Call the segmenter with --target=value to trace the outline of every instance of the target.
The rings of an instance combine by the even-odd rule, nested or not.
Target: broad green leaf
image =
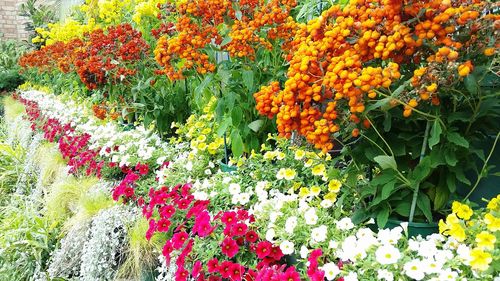
[[[381,195],[381,199],[384,200],[390,197],[391,194],[396,191],[395,184],[396,182],[394,181],[392,181],[386,184],[382,187]]]
[[[436,193],[434,199],[434,210],[441,210],[447,203],[449,199],[450,193],[449,188],[446,186],[442,185],[438,185],[436,188]]]
[[[447,135],[447,139],[451,142],[459,146],[461,146],[465,148],[469,148],[469,142],[462,136],[456,132],[449,132]]]
[[[377,225],[380,227],[378,228],[383,228],[386,224],[388,220],[389,216],[389,209],[387,208],[383,208],[385,209],[380,210],[380,212],[378,212],[376,219]]]
[[[217,130],[217,134],[220,136],[222,136],[225,132],[226,134],[227,129],[232,123],[232,118],[230,117],[226,118],[225,117]]]
[[[252,70],[243,70],[242,73],[243,82],[248,91],[252,91],[252,90],[254,87],[254,74]]]
[[[232,41],[232,38],[230,36],[226,36],[228,37],[225,37],[221,43],[221,47],[226,45]]]
[[[428,140],[429,148],[432,149],[432,147],[439,143],[440,139],[440,136],[442,132],[442,129],[439,121],[437,120],[435,120],[431,130],[430,136]]]
[[[458,161],[455,154],[455,151],[451,149],[446,149],[444,154],[446,163],[451,166],[455,166],[456,165]]]
[[[264,123],[264,121],[262,120],[256,120],[247,125],[252,131],[257,132],[258,132]]]
[[[243,153],[244,147],[242,138],[238,130],[235,130],[231,135],[231,146],[232,152],[235,157],[240,157]]]
[[[415,168],[412,172],[411,175],[411,179],[415,182],[413,183],[418,183],[422,181],[428,176],[431,171],[431,160],[430,156],[425,156],[422,160]]]
[[[375,157],[374,156],[374,161],[378,163],[382,169],[392,169],[397,170],[397,165],[395,159],[391,156],[384,155],[380,155]]]
[[[417,201],[417,205],[418,207],[423,213],[429,222],[432,222],[432,216],[430,200],[427,195],[423,193],[419,193],[418,196]]]
[[[403,202],[398,203],[394,209],[395,212],[402,216],[407,217],[409,216],[411,205],[411,203],[406,201],[401,201]]]
[[[241,121],[242,121],[243,115],[242,109],[238,106],[235,106],[232,111],[231,113],[232,121],[233,126],[238,127]]]
[[[470,93],[474,95],[478,94],[479,88],[476,78],[473,74],[469,74],[471,75],[466,76],[464,80],[464,82],[465,86],[469,93]]]

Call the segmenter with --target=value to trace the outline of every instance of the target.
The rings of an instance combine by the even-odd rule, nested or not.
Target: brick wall
[[[24,26],[25,18],[19,16],[19,7],[23,0],[0,0],[0,33],[1,39],[15,39],[20,40],[27,39],[28,33],[24,30]]]

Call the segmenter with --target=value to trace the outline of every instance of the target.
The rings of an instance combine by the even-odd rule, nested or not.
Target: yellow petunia
[[[204,142],[202,142],[198,144],[197,148],[202,151],[203,151],[207,148],[207,144]]]
[[[313,160],[312,159],[308,159],[304,164],[305,167],[311,167],[313,163]]]
[[[466,235],[465,231],[460,224],[456,223],[455,224],[451,224],[448,233],[449,235],[454,238],[458,241],[461,242],[465,240],[466,239]]]
[[[500,219],[498,218],[497,218],[490,213],[489,213],[485,215],[484,220],[487,225],[488,230],[492,231],[493,232],[500,230]]]
[[[468,221],[473,214],[473,212],[472,210],[468,205],[464,204],[459,203],[461,202],[454,201],[452,204],[452,212],[458,216],[458,217],[463,219]]]
[[[492,262],[492,258],[491,254],[483,251],[483,250],[477,248],[470,251],[470,265],[472,269],[481,271],[485,271],[489,268],[489,264]]]
[[[342,184],[339,180],[335,179],[334,179],[329,182],[328,187],[329,191],[332,192],[338,193],[339,192],[342,185]]]
[[[325,172],[326,169],[324,164],[319,164],[315,166],[312,169],[312,174],[316,176],[324,176]]]
[[[300,160],[304,158],[305,156],[305,152],[303,150],[299,149],[295,152],[295,157],[293,157],[297,160]]]
[[[311,190],[311,194],[314,196],[315,196],[319,195],[321,191],[321,187],[319,186],[312,186],[310,190]]]
[[[498,196],[490,200],[487,206],[487,209],[494,211],[499,209],[500,205],[499,203],[500,199],[500,195],[498,195]]]
[[[285,169],[284,179],[285,178],[287,180],[292,180],[294,179],[296,175],[296,171],[293,169]]]
[[[331,192],[327,193],[324,197],[325,200],[330,200],[331,202],[335,202],[337,198],[337,193]]]
[[[490,233],[486,231],[482,231],[482,232],[476,235],[476,237],[475,241],[477,242],[477,246],[481,249],[494,249],[494,246],[496,241],[496,237]]]
[[[300,197],[306,197],[310,195],[310,192],[308,188],[306,187],[302,187],[301,189],[300,187],[299,196]]]

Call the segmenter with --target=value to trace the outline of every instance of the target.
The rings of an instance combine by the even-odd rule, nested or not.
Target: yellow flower
[[[494,249],[494,246],[496,241],[496,237],[490,233],[486,231],[482,231],[482,232],[476,235],[476,237],[475,241],[476,241],[479,248],[484,249]]]
[[[305,167],[311,167],[313,163],[313,160],[312,159],[308,159],[304,164]]]
[[[324,197],[325,200],[329,200],[333,202],[335,202],[337,197],[337,193],[332,192],[328,192],[330,193],[327,193]]]
[[[492,261],[492,257],[490,253],[485,252],[482,250],[477,248],[472,250],[471,249],[470,256],[471,257],[470,264],[471,268],[475,270],[484,271],[488,269],[489,265]]]
[[[445,234],[444,232],[448,230],[448,225],[441,219],[438,224],[439,228],[439,233],[441,234]]]
[[[489,213],[485,215],[484,220],[487,225],[488,230],[492,231],[493,232],[500,230],[500,219],[498,218],[497,218],[490,213]]]
[[[467,205],[465,204],[461,204],[460,202],[454,201],[452,205],[452,212],[456,214],[459,218],[461,218],[465,220],[469,220],[473,213],[472,209]]]
[[[314,196],[316,196],[320,194],[321,190],[322,189],[318,186],[312,186],[311,189],[311,194]]]
[[[273,160],[276,156],[276,152],[274,151],[268,151],[264,154],[263,158],[264,156],[264,159],[269,160]]]
[[[209,134],[211,132],[211,128],[206,128],[204,129],[203,129],[201,133],[204,134]]]
[[[200,142],[205,142],[206,138],[206,136],[204,135],[200,135],[199,137],[198,135],[197,141]]]
[[[324,176],[325,170],[325,165],[323,164],[319,164],[315,166],[312,169],[312,174],[316,176]]]
[[[292,169],[285,169],[285,174],[284,178],[288,180],[292,180],[294,179],[296,175],[296,171]]]
[[[450,230],[449,228],[448,234],[460,242],[464,241],[466,239],[466,235],[465,231],[461,226],[460,224],[456,223],[450,225]]]
[[[211,142],[208,146],[208,152],[211,154],[216,154],[216,153],[218,149],[218,147],[217,143],[213,142]]]
[[[306,197],[310,195],[310,192],[308,188],[306,187],[302,187],[301,189],[300,187],[299,196],[302,197]]]
[[[458,218],[455,214],[449,214],[446,219],[446,223],[449,224],[455,224],[459,223],[460,220]]]
[[[207,148],[207,144],[204,142],[200,142],[202,143],[199,143],[197,147],[198,149],[203,151]]]
[[[499,203],[500,199],[500,195],[499,195],[495,198],[491,199],[487,206],[487,207],[489,210],[493,210],[493,211],[498,209],[500,205]]]
[[[299,149],[295,152],[295,158],[296,160],[300,160],[304,158],[305,154],[305,152],[303,150]]]
[[[337,193],[340,191],[340,186],[341,188],[342,184],[339,180],[336,179],[334,179],[330,181],[328,185],[329,191]]]
[[[285,153],[281,152],[282,151],[277,151],[276,154],[277,159],[279,160],[283,160],[285,157]]]

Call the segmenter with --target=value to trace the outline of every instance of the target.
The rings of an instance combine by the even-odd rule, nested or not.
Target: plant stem
[[[414,189],[411,207],[410,210],[409,223],[413,222],[416,205],[418,197],[420,183],[417,183]],[[425,154],[426,150],[428,137],[430,129],[430,125],[431,121],[427,121],[424,135],[424,139],[422,145],[419,161],[419,163],[421,162]]]
[[[487,166],[487,164],[493,153],[496,147],[500,134],[500,133],[497,133],[494,143],[490,151],[488,156],[485,161],[476,181],[473,187],[469,193],[468,193],[464,199],[464,200],[468,199],[473,192],[474,192],[478,185],[480,181],[483,177],[484,171],[486,170]]]
[[[394,156],[394,154],[390,146],[387,142],[379,132],[376,128],[371,120],[367,117],[366,116],[366,120],[368,120],[372,127],[375,131],[377,134],[388,148],[391,154],[391,156],[395,157]]]

